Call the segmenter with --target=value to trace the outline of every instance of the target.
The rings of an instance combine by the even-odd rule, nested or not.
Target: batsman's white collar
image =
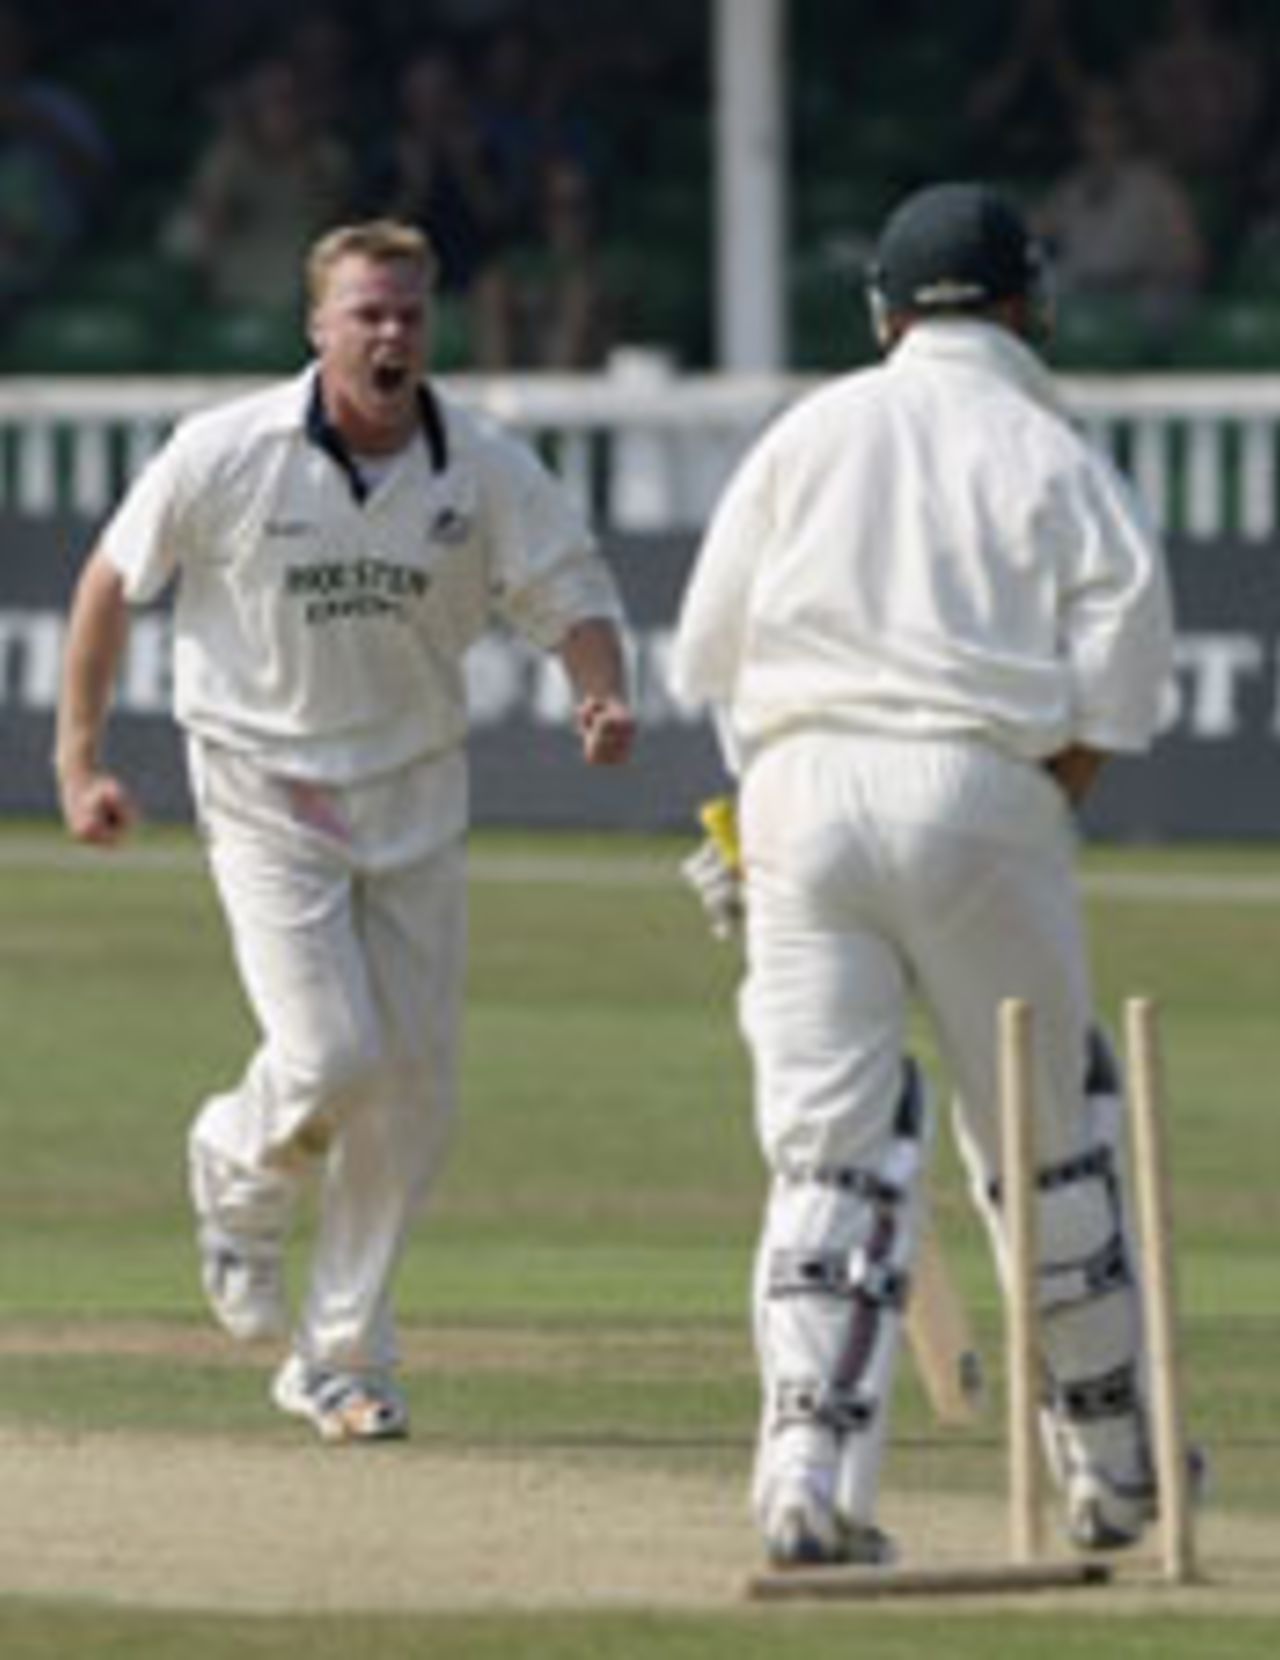
[[[973,318],[948,317],[916,321],[899,342],[890,363],[933,362],[965,363],[985,368],[1014,384],[1027,396],[1052,413],[1065,419],[1068,413],[1053,376],[1036,352],[1008,329],[995,323]]]

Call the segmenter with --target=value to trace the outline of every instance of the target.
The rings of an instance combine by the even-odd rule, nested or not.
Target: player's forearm
[[[119,575],[101,554],[96,554],[85,568],[76,592],[69,620],[57,716],[54,765],[61,783],[85,778],[98,769],[101,742],[115,679],[128,637],[128,607]]]
[[[617,628],[611,621],[601,618],[581,621],[571,627],[561,644],[560,655],[577,699],[627,700],[626,671],[621,641]]]
[[[581,621],[570,629],[561,644],[560,655],[575,694],[577,728],[582,741],[584,758],[590,765],[616,765],[628,759],[634,739],[635,723],[628,701],[626,669],[620,632],[610,620],[600,618]]]

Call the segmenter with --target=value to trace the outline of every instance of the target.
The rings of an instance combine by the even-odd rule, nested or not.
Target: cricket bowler
[[[73,838],[105,847],[118,843],[138,814],[132,791],[103,761],[103,732],[132,608],[175,588],[175,714],[186,736],[195,809],[260,1042],[241,1079],[204,1101],[189,1132],[189,1164],[203,1285],[215,1316],[234,1337],[282,1342],[272,1399],[331,1441],[378,1441],[408,1433],[391,1296],[409,1230],[440,1167],[455,1106],[465,942],[465,838],[468,802],[463,654],[496,621],[562,661],[573,688],[582,753],[591,766],[624,762],[632,743],[616,585],[564,491],[523,443],[443,396],[426,376],[435,254],[417,229],[384,219],[335,228],[312,248],[308,268],[312,360],[298,376],[184,421],[127,492],[86,565],[74,594],[57,728],[56,767],[65,822]],[[292,1312],[284,1279],[284,1244],[299,1190],[311,1179],[321,1190],[309,1282]]]

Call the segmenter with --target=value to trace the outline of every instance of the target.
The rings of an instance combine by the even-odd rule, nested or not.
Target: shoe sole
[[[1132,1548],[1139,1543],[1145,1530],[1145,1520],[1132,1530],[1119,1528],[1103,1518],[1101,1506],[1097,1501],[1092,1501],[1080,1507],[1080,1513],[1072,1518],[1069,1531],[1072,1544],[1079,1550],[1092,1553],[1118,1552]]]
[[[1068,1537],[1075,1548],[1087,1553],[1106,1553],[1127,1550],[1140,1543],[1148,1528],[1158,1520],[1159,1504],[1157,1492],[1152,1488],[1131,1500],[1137,1512],[1132,1527],[1121,1525],[1105,1517],[1103,1500],[1099,1497],[1084,1501],[1077,1514],[1068,1518]],[[1208,1480],[1208,1460],[1203,1448],[1193,1444],[1186,1450],[1186,1475],[1190,1504],[1197,1508],[1203,1503]]]
[[[390,1410],[385,1404],[366,1396],[355,1395],[337,1408],[325,1410],[304,1395],[273,1386],[272,1399],[276,1407],[285,1414],[310,1423],[322,1441],[331,1445],[356,1443],[369,1444],[408,1439],[410,1422],[403,1411],[387,1416]]]

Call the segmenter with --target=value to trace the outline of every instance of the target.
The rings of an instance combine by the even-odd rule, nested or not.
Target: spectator
[[[1129,96],[1152,152],[1191,184],[1230,183],[1231,174],[1247,155],[1261,116],[1265,86],[1263,61],[1254,46],[1226,30],[1213,0],[1169,0],[1167,30],[1134,56],[1128,80]]]
[[[241,73],[268,50],[267,42],[286,42],[296,0],[257,0],[251,5],[228,4],[228,0],[181,0],[180,4],[170,5],[172,34],[166,44],[181,64],[183,81],[203,99],[213,94],[212,101],[221,103]],[[288,56],[287,44],[279,50]]]
[[[1069,159],[1061,136],[1070,132],[1087,77],[1073,40],[1063,0],[1023,0],[1011,21],[1007,51],[971,86],[964,108],[979,172],[994,170],[1029,177],[1045,177],[1057,172]]]
[[[1280,145],[1273,144],[1262,156],[1249,180],[1248,198],[1243,207],[1239,234],[1228,246],[1228,279],[1233,289],[1262,299],[1269,308],[1275,308],[1280,287]]]
[[[538,235],[542,171],[549,156],[567,154],[585,167],[590,165],[590,145],[582,116],[571,106],[569,94],[572,78],[567,57],[560,57],[531,27],[513,24],[496,31],[481,59],[477,106],[481,135],[494,159],[507,200],[511,231],[520,236]]]
[[[1053,251],[1056,273],[1065,291],[1081,297],[1099,297],[1118,304],[1151,345],[1166,345],[1183,322],[1202,285],[1206,263],[1204,244],[1190,198],[1176,176],[1137,146],[1129,111],[1113,87],[1098,83],[1081,104],[1076,132],[1078,152],[1076,161],[1046,195],[1034,217],[1036,228]]]
[[[111,164],[111,148],[92,111],[66,88],[31,73],[28,31],[25,16],[14,6],[0,5],[0,309],[7,310],[35,293],[59,262],[88,232]]]
[[[326,132],[350,142],[366,114],[357,66],[353,30],[338,12],[324,9],[301,14],[284,36],[283,51],[295,74],[299,100],[312,130]]]
[[[497,369],[509,366],[509,284],[501,256],[509,212],[493,158],[484,146],[463,79],[454,58],[441,48],[425,48],[412,57],[401,74],[398,89],[399,122],[384,151],[374,158],[365,186],[368,210],[410,222],[427,231],[440,260],[439,290],[446,316],[449,305],[462,306],[470,336],[468,353],[482,369]]]
[[[553,156],[545,164],[542,177],[540,239],[528,245],[514,261],[515,361],[522,367],[577,371],[594,369],[603,362],[612,343],[616,324],[614,298],[597,237],[595,190],[589,174],[570,156]]]
[[[301,106],[295,72],[284,58],[264,58],[253,64],[233,89],[223,111],[221,126],[199,160],[186,196],[167,232],[167,247],[194,266],[213,302],[224,307],[275,312],[293,311],[299,302],[298,275],[307,246],[346,209],[353,181],[349,154],[338,138],[311,127]]]

